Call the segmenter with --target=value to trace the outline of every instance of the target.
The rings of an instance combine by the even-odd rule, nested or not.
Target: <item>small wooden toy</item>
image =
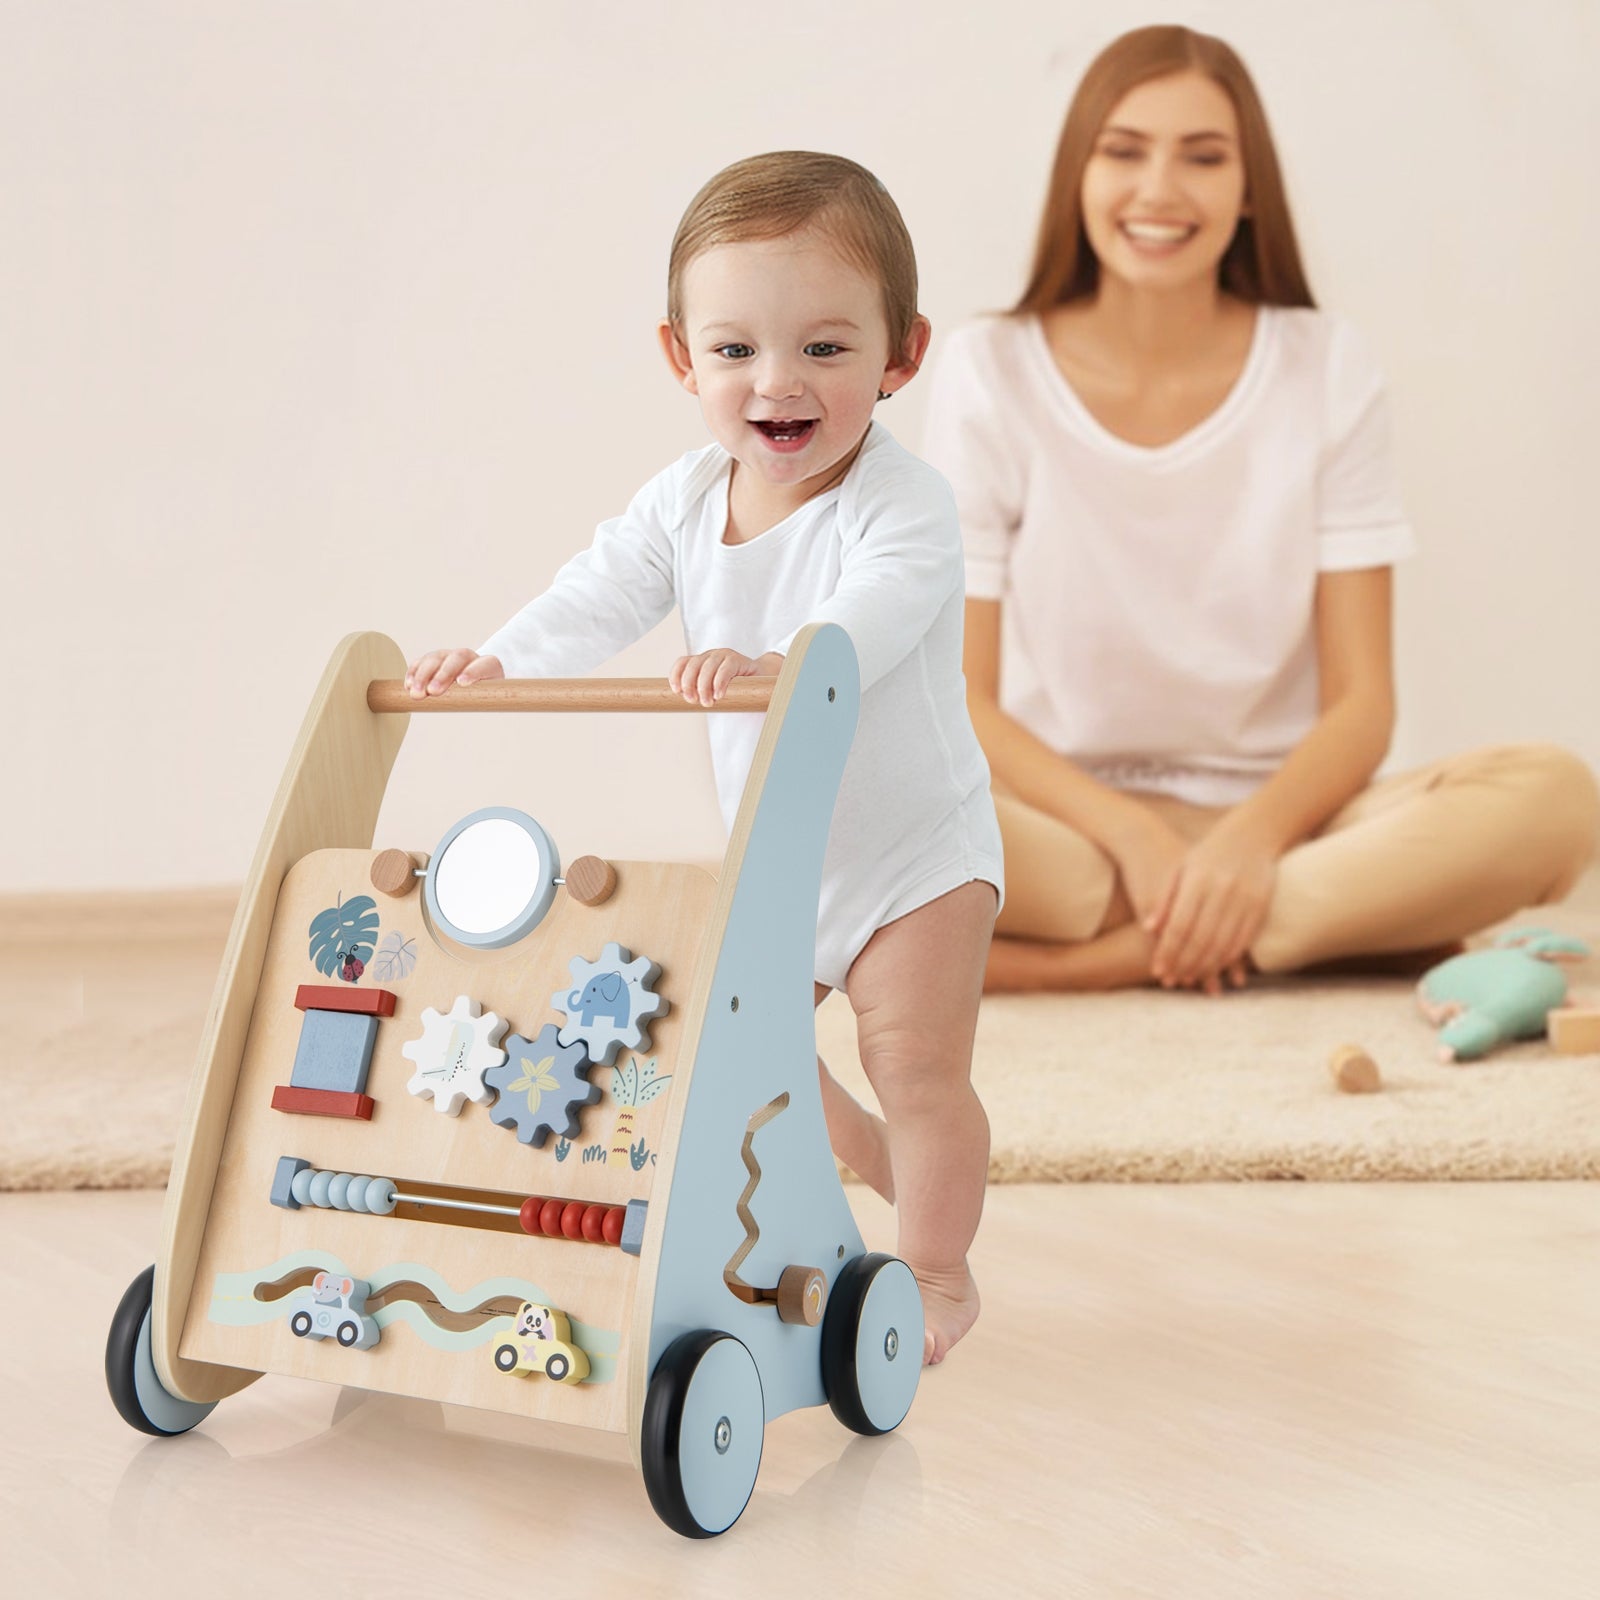
[[[1381,1073],[1372,1058],[1361,1046],[1345,1045],[1335,1051],[1329,1061],[1330,1076],[1341,1093],[1360,1094],[1378,1092],[1382,1087]]]
[[[797,634],[778,680],[739,680],[711,712],[767,712],[720,875],[684,863],[579,861],[563,876],[554,841],[526,811],[490,806],[453,822],[428,857],[420,896],[403,892],[422,851],[377,851],[373,828],[411,711],[691,710],[662,681],[608,680],[486,684],[415,702],[402,689],[402,653],[382,635],[352,635],[336,652],[304,722],[239,901],[176,1145],[157,1263],[129,1285],[108,1330],[105,1372],[114,1404],[131,1426],[158,1436],[184,1432],[265,1371],[513,1413],[627,1437],[656,1513],[686,1537],[714,1536],[737,1521],[753,1491],[769,1419],[826,1403],[845,1426],[867,1435],[896,1428],[916,1396],[924,1339],[921,1294],[905,1263],[865,1251],[830,1152],[816,1067],[812,973],[821,873],[833,805],[860,709],[856,654],[841,628],[816,624]],[[343,1092],[291,1084],[302,1018],[322,1013],[376,1028],[364,1081],[378,1108],[369,1120],[290,1121],[272,1109],[273,1088],[310,1096]],[[329,1038],[313,1039],[318,1074]]]
[[[525,1302],[519,1308],[511,1336],[494,1351],[494,1364],[499,1371],[507,1373],[541,1373],[556,1382],[577,1384],[589,1376],[590,1364],[587,1355],[574,1344],[569,1320],[564,1314],[549,1307]]]
[[[1551,1010],[1547,1017],[1549,1042],[1556,1053],[1573,1055],[1600,1054],[1600,1007],[1568,1006]]]
[[[1439,1028],[1440,1060],[1473,1060],[1504,1042],[1543,1036],[1549,1011],[1561,1006],[1567,994],[1567,979],[1554,963],[1585,958],[1590,950],[1583,942],[1539,928],[1521,928],[1502,934],[1491,949],[1473,951],[1453,957],[1428,971],[1417,986],[1418,1003],[1428,1020]]]
[[[372,1287],[365,1281],[320,1270],[315,1274],[308,1297],[291,1301],[289,1315],[290,1330],[298,1337],[315,1340],[332,1339],[343,1349],[369,1349],[377,1344],[380,1336],[376,1321],[365,1313],[365,1304]]]

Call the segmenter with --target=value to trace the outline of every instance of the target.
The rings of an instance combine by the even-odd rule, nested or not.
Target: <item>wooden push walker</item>
[[[417,702],[402,691],[403,655],[382,634],[353,634],[337,649],[310,707],[243,889],[201,1043],[167,1193],[160,1257],[124,1294],[107,1337],[107,1385],[124,1420],[151,1435],[181,1434],[265,1371],[626,1433],[655,1511],[681,1535],[715,1536],[738,1520],[755,1486],[767,1419],[826,1401],[845,1426],[872,1435],[897,1427],[915,1398],[925,1337],[919,1288],[904,1262],[865,1251],[830,1154],[815,1063],[812,970],[821,871],[833,805],[858,716],[860,674],[847,634],[826,624],[803,630],[776,681],[740,681],[714,710],[767,712],[720,878],[687,864],[578,860],[563,872],[552,840],[531,816],[502,806],[461,818],[427,859],[372,845],[381,800],[412,710],[691,710],[659,680],[500,681]]]

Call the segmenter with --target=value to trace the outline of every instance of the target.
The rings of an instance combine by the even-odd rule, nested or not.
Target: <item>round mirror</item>
[[[495,807],[479,810],[458,821],[441,840],[426,869],[424,891],[428,911],[441,930],[459,943],[481,948],[499,948],[521,939],[541,921],[554,899],[559,860],[552,839],[535,819],[516,809]]]

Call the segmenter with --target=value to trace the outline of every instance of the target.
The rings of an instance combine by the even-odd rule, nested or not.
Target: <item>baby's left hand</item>
[[[731,649],[717,649],[679,658],[673,665],[668,676],[669,687],[691,704],[709,706],[723,698],[730,683],[739,676],[775,676],[781,669],[784,656],[770,652],[755,660]]]

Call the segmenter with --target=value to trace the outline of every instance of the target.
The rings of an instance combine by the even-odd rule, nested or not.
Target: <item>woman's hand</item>
[[[1265,923],[1274,891],[1278,852],[1237,810],[1223,817],[1202,840],[1188,849],[1160,904],[1145,925],[1156,939],[1151,972],[1165,987],[1200,987],[1213,994],[1220,992],[1223,973],[1238,987],[1245,979],[1244,957]]]
[[[1189,849],[1186,839],[1152,811],[1135,802],[1121,826],[1106,846],[1117,866],[1121,884],[1136,922],[1151,929],[1153,917],[1168,900]]]
[[[681,657],[673,665],[668,676],[669,687],[691,704],[710,706],[724,696],[730,683],[739,676],[775,676],[781,669],[784,656],[770,652],[755,660],[731,649],[724,648]]]
[[[504,667],[497,657],[477,654],[468,648],[429,651],[408,667],[403,684],[414,699],[443,693],[458,681],[464,687],[477,682],[505,678]]]

